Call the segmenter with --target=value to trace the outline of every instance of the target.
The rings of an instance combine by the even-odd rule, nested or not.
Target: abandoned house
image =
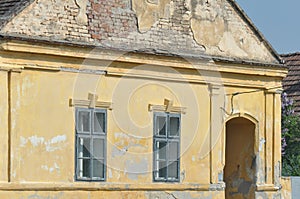
[[[234,0],[39,0],[2,0],[0,6],[0,122],[1,126],[0,183],[0,198],[153,198],[157,199],[172,198],[212,198],[216,199],[253,198],[281,198],[281,107],[280,103],[281,81],[288,74],[278,55]]]

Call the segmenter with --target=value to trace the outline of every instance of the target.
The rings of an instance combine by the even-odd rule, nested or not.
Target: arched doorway
[[[255,198],[255,178],[256,164],[254,148],[255,138],[255,124],[249,120],[245,118],[241,117],[237,117],[230,120],[226,123],[226,148],[225,157],[224,180],[226,184],[226,188],[225,193],[227,199],[250,199]]]

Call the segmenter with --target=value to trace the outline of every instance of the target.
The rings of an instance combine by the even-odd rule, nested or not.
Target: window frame
[[[105,109],[91,108],[84,108],[80,107],[76,108],[75,109],[75,181],[91,181],[95,182],[100,181],[106,181],[106,172],[107,150],[107,110]],[[89,131],[88,133],[83,131],[78,132],[79,118],[79,113],[83,111],[84,112],[89,112],[90,119],[89,122]],[[90,157],[79,157],[79,144],[80,138],[89,138],[89,141]],[[80,167],[79,160],[88,159],[90,163],[90,166],[89,171],[90,177],[80,177],[80,170],[79,165]],[[97,113],[101,113],[104,114],[104,128],[102,132],[95,132],[94,120]],[[93,145],[95,139],[99,139],[103,140],[103,157],[95,157],[94,149]],[[101,162],[103,169],[103,177],[94,177],[93,161],[95,161],[96,160],[101,161]]]
[[[180,144],[181,138],[181,114],[179,113],[158,112],[154,112],[153,117],[153,181],[156,182],[180,182],[180,154],[181,142]],[[164,177],[159,177],[158,175],[160,169],[159,166],[159,160],[157,157],[158,150],[157,146],[157,142],[166,142],[165,159],[166,157],[166,176]],[[160,135],[159,132],[157,134],[157,117],[166,117],[166,135]],[[173,137],[170,133],[170,119],[171,117],[175,117],[179,119],[178,130],[178,135]],[[170,154],[168,153],[169,149],[169,144],[176,142],[177,144],[177,157],[176,161],[169,160],[170,158]],[[173,178],[169,177],[169,168],[172,162],[177,162],[177,178]]]

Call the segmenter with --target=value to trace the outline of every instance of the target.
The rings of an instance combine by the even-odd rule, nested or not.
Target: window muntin
[[[106,125],[107,121],[106,110],[98,109],[77,108],[76,111],[76,180],[91,181],[104,181],[106,177],[105,175],[106,153]]]
[[[154,181],[166,182],[179,181],[180,163],[180,123],[181,119],[180,114],[162,113],[154,113],[154,139],[153,143],[154,147],[154,171],[153,173],[154,177]]]

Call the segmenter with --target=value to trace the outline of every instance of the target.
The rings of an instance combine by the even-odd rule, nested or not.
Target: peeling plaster
[[[62,199],[64,198],[64,194],[63,192],[59,192],[58,194],[51,195],[53,194],[46,196],[42,196],[38,194],[40,193],[36,192],[33,194],[28,196],[27,199]]]
[[[134,147],[138,147],[145,148],[145,146],[138,144],[133,144],[135,143],[129,144],[126,146],[124,146],[120,148],[117,146],[122,144],[118,143],[117,142],[116,146],[113,146],[112,153],[112,157],[116,157],[125,155],[127,153],[130,148]]]
[[[29,77],[25,77],[22,83],[22,95],[26,93],[28,89],[32,88],[34,85],[34,83],[30,81]]]
[[[88,23],[88,19],[86,13],[88,0],[75,0],[75,4],[79,7],[79,12],[76,19],[79,24],[82,25],[87,25]]]
[[[127,134],[120,132],[116,132],[115,134],[114,132],[114,136],[117,140],[117,138],[121,138],[130,139],[130,138]]]
[[[256,161],[257,171],[256,170],[257,174],[256,172],[257,181],[258,183],[263,184],[265,181],[265,176],[263,168],[261,165],[263,165],[263,161],[264,161],[259,155],[258,153],[257,155]]]
[[[110,169],[108,169],[108,178],[112,178],[113,177],[112,172],[112,170]]]
[[[60,172],[60,169],[58,165],[57,166],[57,162],[56,164],[55,162],[53,167],[49,167],[46,165],[42,165],[41,168],[45,170],[50,172],[51,173],[55,171]]]
[[[34,147],[38,147],[37,146],[44,143],[44,138],[42,137],[32,136],[28,138],[28,139]]]
[[[196,161],[196,157],[194,156],[192,156],[192,161],[195,162]]]
[[[264,192],[257,192],[255,195],[257,196],[254,198],[261,199],[267,199],[268,197],[268,195]]]
[[[194,194],[189,192],[185,192],[175,191],[176,192],[163,191],[157,192],[159,191],[154,191],[150,192],[146,192],[145,195],[147,199],[200,199],[213,199],[214,194],[208,192],[200,193],[194,193]]]
[[[223,182],[223,174],[224,176],[223,171],[220,171],[218,174],[218,180],[219,182]]]
[[[260,153],[263,149],[263,146],[266,142],[266,140],[262,138],[261,137],[259,144],[259,151]]]
[[[124,173],[127,174],[128,178],[134,180],[138,180],[138,177],[141,175],[146,175],[148,172],[148,160],[145,158],[139,161],[130,160],[126,160],[125,164],[125,168]]]
[[[53,146],[53,144],[62,143],[60,142],[65,142],[66,140],[66,135],[60,135],[58,136],[57,136],[53,138],[47,142],[45,143],[46,147],[46,151],[50,152],[61,149],[61,146]]]
[[[60,144],[66,141],[67,139],[66,135],[59,135],[47,141],[46,142],[44,137],[39,137],[35,135],[27,138],[21,136],[20,139],[20,147],[25,147],[28,142],[34,147],[36,147],[40,145],[44,145],[47,152],[51,152],[62,149],[63,146]],[[60,145],[56,146],[54,146],[58,144]]]
[[[281,163],[278,161],[274,166],[274,183],[276,186],[280,186],[281,182],[280,184],[281,170],[281,168],[280,170],[281,166]]]
[[[180,172],[180,181],[183,182],[184,182],[185,176],[186,178],[186,174],[185,170],[184,170]]]
[[[120,150],[117,146],[113,146],[112,150],[112,154],[111,154],[113,158],[116,157],[125,155],[128,149],[125,147],[121,149]]]

